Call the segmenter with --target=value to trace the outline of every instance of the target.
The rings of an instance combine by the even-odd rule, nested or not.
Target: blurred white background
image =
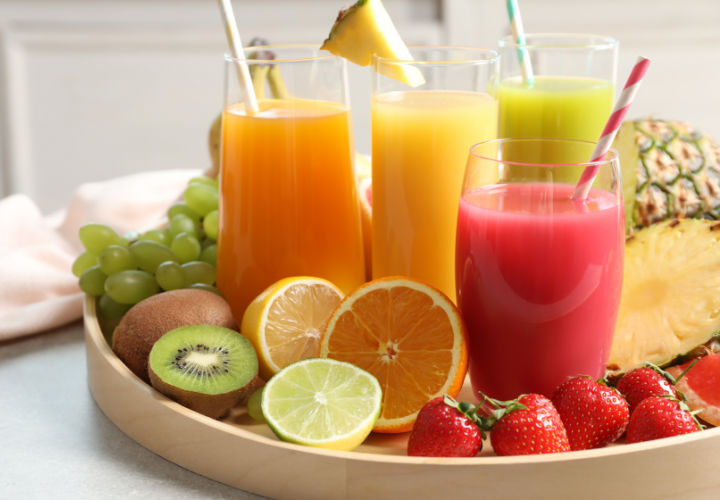
[[[0,197],[18,191],[32,196],[45,213],[65,205],[77,184],[151,169],[204,168],[208,165],[207,129],[221,107],[224,34],[215,0],[0,0]],[[659,118],[687,120],[720,139],[720,94],[717,89],[720,73],[720,6],[719,0],[520,0],[527,32],[568,31],[606,34],[620,39],[618,78],[621,84],[639,54],[653,58],[653,64],[630,114],[635,117],[651,114]],[[495,48],[497,39],[508,31],[504,0],[383,0],[407,44],[432,43],[470,44]],[[322,42],[346,0],[234,0],[234,6],[244,41],[260,35],[274,42]],[[350,73],[357,150],[369,153],[369,68],[352,67]]]

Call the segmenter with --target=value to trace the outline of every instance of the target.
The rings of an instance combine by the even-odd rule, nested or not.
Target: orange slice
[[[320,344],[320,356],[349,362],[371,373],[378,379],[383,391],[383,401],[381,413],[373,430],[377,432],[405,432],[411,429],[419,411],[426,402],[444,394],[457,395],[463,383],[467,367],[467,341],[465,329],[457,309],[443,293],[431,286],[406,277],[389,277],[375,280],[361,286],[343,300],[331,315]]]

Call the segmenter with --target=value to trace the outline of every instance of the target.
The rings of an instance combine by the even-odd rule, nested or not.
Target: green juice
[[[612,83],[607,80],[579,77],[536,76],[533,87],[526,86],[520,77],[506,79],[498,86],[500,138],[549,137],[597,141],[612,110],[614,91]],[[521,149],[507,147],[503,152],[507,160],[520,162],[561,164],[588,161],[590,158],[578,158],[575,151],[568,151],[558,144],[538,143],[537,148],[525,143]],[[553,179],[557,181],[573,182],[578,179],[582,168],[568,169],[566,179]]]

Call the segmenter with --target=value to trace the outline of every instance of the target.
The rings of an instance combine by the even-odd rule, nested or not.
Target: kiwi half
[[[150,352],[148,363],[148,372],[152,386],[163,394],[191,409],[213,418],[218,418],[224,415],[255,388],[258,371],[258,361],[256,353],[250,341],[237,332],[226,328],[208,325],[188,325],[171,330],[156,341]]]

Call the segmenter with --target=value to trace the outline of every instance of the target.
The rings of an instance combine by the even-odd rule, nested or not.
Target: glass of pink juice
[[[587,164],[595,143],[568,139],[519,139],[507,138],[477,144],[470,150],[459,207],[456,246],[456,280],[458,305],[468,330],[470,341],[470,376],[474,390],[498,399],[512,399],[523,393],[539,393],[550,397],[557,386],[569,377],[582,374],[598,378],[603,375],[608,357],[620,299],[623,267],[624,235],[622,192],[617,153],[613,150],[598,164],[599,172],[586,201],[571,201],[574,185],[556,181],[569,169],[582,170]],[[564,157],[573,159],[567,164],[522,163],[513,159],[524,150],[540,151],[545,148],[563,151]]]

